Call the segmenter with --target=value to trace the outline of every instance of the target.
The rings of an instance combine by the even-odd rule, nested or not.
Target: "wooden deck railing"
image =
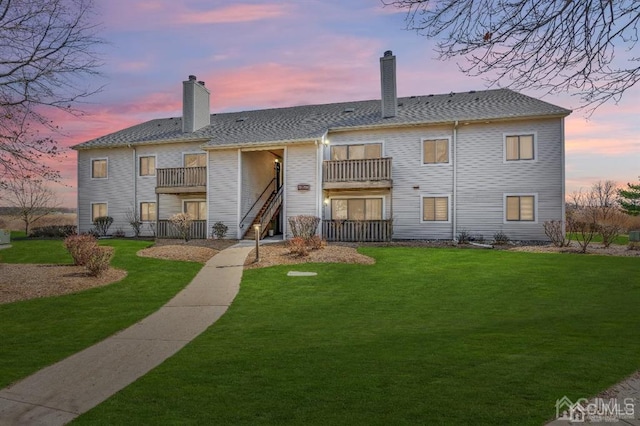
[[[156,170],[157,178],[157,187],[183,187],[206,186],[206,167],[181,167],[179,168],[164,168]]]
[[[182,238],[182,236],[173,224],[168,220],[159,220],[157,228],[157,238]],[[190,234],[189,239],[206,239],[207,237],[206,220],[195,220],[191,222]]]
[[[392,180],[392,158],[388,158],[361,159],[347,160],[328,160],[323,162],[323,182],[329,182],[369,181]]]
[[[322,223],[323,237],[328,241],[359,242],[371,242],[390,241],[392,237],[392,220],[324,220]]]

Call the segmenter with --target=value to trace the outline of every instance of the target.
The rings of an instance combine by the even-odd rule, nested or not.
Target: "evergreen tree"
[[[619,199],[619,203],[624,212],[630,215],[635,216],[640,215],[640,184],[635,184],[627,183],[627,189],[622,189],[618,190]]]

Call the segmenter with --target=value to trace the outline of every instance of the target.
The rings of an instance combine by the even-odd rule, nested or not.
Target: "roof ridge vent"
[[[346,107],[345,109],[344,107],[343,113],[353,113],[355,110],[355,108],[351,107]]]

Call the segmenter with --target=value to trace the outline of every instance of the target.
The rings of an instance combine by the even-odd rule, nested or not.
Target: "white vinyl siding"
[[[144,222],[156,222],[156,202],[140,202],[140,220]]]
[[[139,156],[139,176],[156,176],[156,156]]]
[[[287,218],[299,215],[309,215],[318,216],[319,191],[321,184],[318,180],[318,150],[315,144],[301,144],[288,146],[285,151],[285,158],[283,164],[285,169],[284,176],[284,191],[285,215],[286,239],[292,236],[291,229]],[[299,190],[297,186],[301,184],[309,184],[309,190]]]
[[[91,203],[91,222],[95,222],[95,219],[99,217],[103,217],[108,215],[108,207],[107,203],[99,202],[101,203]]]
[[[446,137],[445,139],[423,140],[422,143],[422,152],[423,164],[449,164],[450,148],[450,140]]]
[[[524,134],[522,135],[505,135],[505,161],[535,160],[535,134]]]
[[[91,159],[91,179],[104,179],[108,178],[108,158],[100,158],[98,159]]]

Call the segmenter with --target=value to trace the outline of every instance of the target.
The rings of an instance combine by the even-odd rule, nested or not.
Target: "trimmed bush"
[[[224,239],[228,230],[228,226],[223,223],[224,222],[218,221],[212,227],[212,234],[218,239]]]
[[[74,225],[49,225],[51,226],[36,227],[31,229],[28,236],[31,238],[65,238],[71,235],[76,234],[78,228]]]
[[[170,221],[177,230],[184,241],[187,242],[190,238],[192,220],[191,216],[187,213],[177,213],[170,217]]]
[[[499,231],[494,234],[493,240],[493,244],[500,245],[508,244],[510,240],[508,236],[504,233],[501,231]]]
[[[321,220],[319,217],[306,215],[292,216],[288,220],[294,237],[300,237],[306,240],[316,235],[317,228]]]
[[[98,277],[104,273],[109,267],[114,254],[114,247],[105,247],[97,245],[91,249],[85,266],[88,270],[90,276]]]
[[[94,219],[94,225],[100,236],[107,236],[108,230],[111,225],[113,222],[113,218],[109,216],[101,216]]]
[[[84,266],[89,262],[89,259],[93,253],[93,249],[98,246],[96,238],[92,235],[86,234],[81,235],[71,235],[64,240],[64,246],[71,255],[75,265]]]
[[[470,233],[468,231],[464,230],[463,230],[458,233],[458,244],[467,244],[471,241],[472,237]]]
[[[290,254],[295,255],[302,257],[305,257],[309,255],[309,252],[307,246],[307,240],[301,237],[294,237],[288,241],[288,245]]]

